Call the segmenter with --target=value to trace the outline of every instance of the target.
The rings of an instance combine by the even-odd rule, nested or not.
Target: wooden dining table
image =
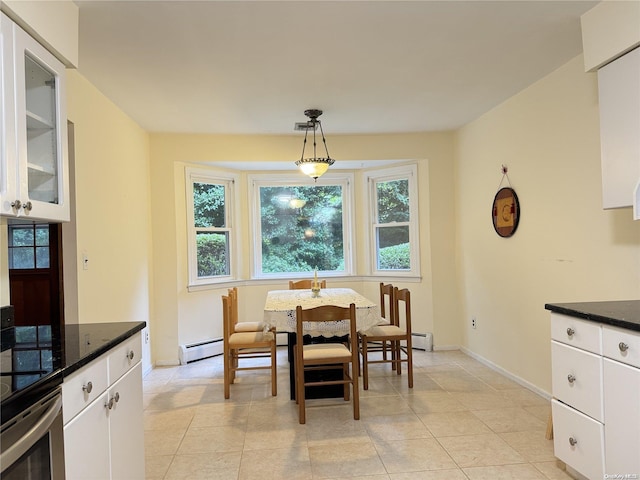
[[[347,308],[353,302],[356,307],[356,325],[358,330],[365,330],[377,324],[380,320],[380,310],[377,304],[350,288],[327,288],[321,290],[317,295],[309,289],[291,290],[274,290],[268,292],[265,304],[263,321],[276,329],[277,332],[286,332],[288,336],[288,357],[290,365],[290,377],[291,399],[294,399],[295,391],[294,359],[293,348],[297,341],[296,334],[296,307],[301,306],[304,310],[324,305],[334,305]],[[348,321],[315,324],[303,324],[304,338],[304,343],[321,343],[343,341],[345,336],[349,334],[349,326]],[[319,388],[308,389],[306,398],[333,397],[342,396],[342,387],[325,389]]]

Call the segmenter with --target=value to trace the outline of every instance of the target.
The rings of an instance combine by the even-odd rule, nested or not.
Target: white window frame
[[[250,203],[249,217],[253,240],[252,251],[251,275],[253,279],[307,278],[309,273],[300,272],[280,273],[262,273],[262,240],[260,206],[260,196],[259,191],[260,187],[289,186],[341,185],[343,194],[342,223],[343,221],[344,271],[323,271],[317,273],[325,277],[354,276],[355,252],[353,246],[355,242],[353,221],[354,217],[355,200],[352,187],[355,176],[351,173],[332,172],[325,174],[314,182],[311,178],[304,176],[299,173],[287,174],[254,174],[248,176]]]
[[[189,287],[217,284],[233,281],[238,278],[239,268],[238,252],[240,251],[239,244],[241,236],[237,205],[240,201],[238,183],[240,176],[234,173],[211,169],[194,168],[187,166],[185,170],[188,244],[187,246]],[[228,232],[229,244],[229,275],[198,277],[196,236],[199,229],[195,227],[195,220],[193,200],[193,183],[207,183],[225,186],[225,228],[216,230]]]
[[[369,271],[371,275],[389,277],[420,277],[420,249],[418,199],[418,171],[417,164],[409,164],[390,168],[369,170],[364,173],[365,190],[367,194],[368,215],[369,235]],[[376,184],[382,182],[408,179],[409,193],[409,207],[410,221],[406,223],[398,223],[399,226],[404,225],[409,225],[410,262],[411,268],[407,270],[383,270],[378,268],[376,228],[380,225],[376,223],[378,205]]]

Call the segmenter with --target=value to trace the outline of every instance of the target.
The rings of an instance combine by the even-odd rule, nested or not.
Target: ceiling
[[[80,43],[79,72],[146,130],[153,132],[249,134],[294,134],[294,123],[306,121],[303,110],[316,107],[325,111],[321,118],[325,134],[436,131],[455,129],[468,123],[570,60],[581,52],[580,16],[598,2],[588,1],[254,1],[76,1],[80,10]]]

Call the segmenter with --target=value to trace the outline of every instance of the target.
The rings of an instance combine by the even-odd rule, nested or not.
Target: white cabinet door
[[[144,447],[143,401],[142,378],[142,364],[138,359],[138,363],[109,389],[109,398],[117,398],[110,413],[110,441],[112,470],[110,475],[113,480],[125,479],[132,480],[145,480]]]
[[[105,406],[108,396],[104,393],[72,420],[64,426],[65,470],[67,480],[110,480],[110,475],[109,420],[108,410]]]
[[[69,194],[67,123],[66,112],[66,74],[64,65],[16,24],[2,15],[3,56],[2,80],[3,88],[3,119],[2,124],[3,136],[2,180],[3,186],[0,190],[0,211],[2,215],[54,221],[68,221],[70,217]]]
[[[605,415],[605,457],[606,473],[612,475],[608,478],[618,478],[614,475],[635,474],[640,473],[640,369],[604,358]]]
[[[13,22],[3,14],[0,14],[0,54],[2,58],[0,62],[0,183],[0,213],[12,214],[14,210],[11,204],[17,197],[17,175],[16,171],[17,161],[15,127],[15,106],[14,95],[15,91],[13,73]]]
[[[635,187],[640,177],[640,49],[637,48],[598,70],[600,122],[602,172],[603,208],[628,207],[632,205]]]

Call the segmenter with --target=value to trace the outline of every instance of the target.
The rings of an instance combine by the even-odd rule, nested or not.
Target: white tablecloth
[[[347,308],[353,302],[356,307],[356,324],[358,330],[365,330],[377,324],[380,320],[380,313],[378,305],[349,288],[328,288],[321,290],[318,296],[314,297],[311,291],[306,289],[296,290],[276,290],[268,292],[264,310],[264,321],[273,326],[280,332],[296,332],[296,308],[299,304],[304,309],[325,305],[334,305]],[[347,321],[342,322],[318,323],[307,323],[303,324],[305,334],[327,337],[337,335],[345,335],[349,333],[349,326]]]

